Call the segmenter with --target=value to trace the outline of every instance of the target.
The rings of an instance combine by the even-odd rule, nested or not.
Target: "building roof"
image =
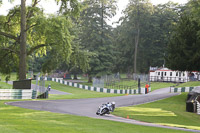
[[[150,72],[161,71],[172,71],[172,70],[165,67],[159,67],[161,68],[155,67],[150,67]]]

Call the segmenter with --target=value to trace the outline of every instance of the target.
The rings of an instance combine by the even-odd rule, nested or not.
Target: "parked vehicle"
[[[99,108],[96,113],[97,115],[101,115],[101,116],[106,114],[110,114],[110,110],[111,111],[113,112],[115,108],[115,102],[110,103],[108,102],[107,104],[103,104],[100,106],[99,107]]]

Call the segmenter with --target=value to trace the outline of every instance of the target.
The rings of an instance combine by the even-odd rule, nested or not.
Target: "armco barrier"
[[[102,88],[90,86],[88,86],[80,84],[67,81],[66,81],[61,78],[45,78],[45,80],[57,82],[62,84],[74,87],[83,89],[91,91],[101,92],[106,93],[124,94],[145,94],[145,88],[133,89],[122,90]],[[151,88],[149,88],[149,91],[151,91]],[[40,78],[37,79],[40,80]]]
[[[35,99],[36,97],[36,91],[35,91],[31,89],[27,90],[28,89],[0,89],[0,100],[4,100],[19,99]]]
[[[181,88],[170,87],[170,92],[173,93],[187,92],[191,92],[195,87],[179,87]]]

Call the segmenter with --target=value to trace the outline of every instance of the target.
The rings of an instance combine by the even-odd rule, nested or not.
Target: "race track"
[[[115,101],[117,107],[127,106],[140,104],[150,102],[161,99],[173,96],[178,95],[178,93],[167,93],[169,92],[169,88],[164,88],[148,94],[144,95],[133,95],[114,97],[98,98],[82,99],[62,100],[52,100],[32,101],[26,101],[10,102],[5,104],[31,109],[47,111],[66,114],[71,114],[81,116],[85,116],[94,118],[103,119],[122,122],[140,125],[167,128],[179,130],[189,131],[196,132],[200,132],[200,131],[181,128],[172,127],[142,122],[137,121],[123,118],[114,116],[113,115],[99,116],[96,115],[96,112],[99,106],[104,103]]]

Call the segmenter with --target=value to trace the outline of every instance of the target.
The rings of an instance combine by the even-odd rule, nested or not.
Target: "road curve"
[[[60,100],[52,100],[32,101],[26,101],[10,102],[5,104],[31,109],[47,111],[66,114],[71,114],[81,116],[85,116],[94,118],[103,119],[122,122],[140,125],[158,127],[173,129],[180,130],[196,132],[200,132],[200,131],[181,128],[165,126],[155,124],[151,123],[142,122],[134,120],[117,117],[112,115],[98,116],[96,114],[97,108],[103,103],[105,103],[115,101],[116,105],[116,107],[128,106],[140,104],[150,102],[157,100],[162,99],[173,96],[178,95],[178,93],[166,93],[162,93],[163,90],[165,91],[168,89],[164,88],[166,89],[162,89],[161,88],[160,94],[157,90],[154,94],[153,92],[149,94],[143,95],[133,95],[114,97],[99,98],[81,99]]]

